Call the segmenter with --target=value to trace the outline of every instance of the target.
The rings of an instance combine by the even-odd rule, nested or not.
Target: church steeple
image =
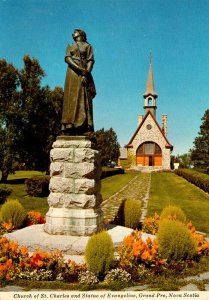
[[[156,100],[158,96],[156,92],[155,92],[153,75],[152,68],[152,56],[150,52],[150,61],[148,75],[147,83],[145,92],[143,96],[144,98],[144,103],[145,115],[149,110],[155,117],[156,115],[156,111],[157,107],[156,104]]]

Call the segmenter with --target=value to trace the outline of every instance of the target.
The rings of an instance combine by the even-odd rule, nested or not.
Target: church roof
[[[157,126],[164,138],[166,143],[165,146],[166,148],[170,148],[172,151],[173,147],[169,142],[167,138],[159,125],[157,121],[153,115],[149,110],[146,115],[144,117],[142,121],[139,125],[137,129],[129,142],[125,147],[127,148],[131,148],[133,147],[132,143],[135,137],[140,129],[147,118],[149,114],[150,114]]]
[[[151,95],[156,98],[158,97],[157,93],[155,92],[154,83],[152,68],[152,59],[150,55],[150,63],[149,67],[148,76],[146,88],[144,95],[144,99],[145,98],[149,95]]]

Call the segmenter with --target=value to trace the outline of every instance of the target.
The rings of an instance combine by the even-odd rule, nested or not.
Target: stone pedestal
[[[101,172],[100,155],[94,148],[93,142],[87,137],[79,136],[59,136],[53,145],[53,148],[50,153],[51,164],[50,167],[50,173],[51,177],[49,186],[50,192],[48,199],[49,206],[49,210],[46,215],[46,223],[44,226],[44,231],[50,234],[81,236],[87,236],[96,232],[102,228],[103,222],[102,212],[100,207],[101,199],[100,191],[101,187],[100,178]]]

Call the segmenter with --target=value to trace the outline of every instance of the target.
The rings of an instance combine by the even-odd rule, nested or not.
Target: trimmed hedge
[[[187,219],[185,214],[181,208],[176,206],[169,205],[165,207],[162,211],[160,215],[160,220],[171,218],[172,221],[174,218],[174,217],[179,221],[180,221],[185,224]]]
[[[195,185],[204,191],[208,193],[209,193],[209,176],[206,174],[201,173],[190,169],[179,169],[175,171],[175,175],[176,174],[184,178],[191,183]]]
[[[26,190],[27,194],[33,197],[47,197],[49,194],[49,185],[50,177],[49,175],[46,175],[42,176],[35,176],[31,178],[26,179],[25,182],[26,186]]]
[[[124,169],[118,168],[103,168],[102,170],[101,179],[102,179],[112,176],[120,174],[124,174],[124,172],[125,174]]]
[[[20,228],[26,216],[26,213],[21,203],[17,200],[8,199],[3,205],[2,205],[0,213],[0,219],[2,223],[9,223],[11,222],[15,229]]]
[[[159,228],[157,235],[157,239],[159,244],[159,251],[162,257],[170,261],[179,261],[193,258],[197,251],[197,242],[191,232],[186,226],[186,225],[179,221],[168,220],[164,219],[165,220],[160,221]]]
[[[98,233],[91,236],[88,241],[85,251],[85,260],[89,271],[94,273],[98,277],[102,278],[106,275],[110,268],[112,263],[114,262],[114,245],[111,236],[106,232],[108,231],[102,231]]]
[[[7,187],[6,185],[0,185],[0,204],[4,204],[4,203],[9,195],[12,193],[12,189]]]
[[[130,227],[128,228],[136,229],[138,226],[140,221],[141,211],[141,203],[139,200],[133,199],[127,199],[125,202],[124,209],[125,227]]]

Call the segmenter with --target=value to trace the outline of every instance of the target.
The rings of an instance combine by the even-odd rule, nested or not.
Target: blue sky
[[[93,46],[95,54],[95,62],[93,73],[97,91],[97,95],[94,101],[94,121],[96,130],[102,128],[108,129],[112,127],[116,131],[120,145],[123,146],[128,143],[137,127],[137,114],[143,114],[143,94],[145,90],[148,72],[150,50],[152,51],[155,88],[158,94],[157,105],[157,120],[161,125],[161,115],[165,113],[168,117],[168,139],[174,147],[173,155],[185,153],[193,146],[193,140],[197,135],[203,114],[209,107],[209,0],[0,0],[0,18],[1,22],[0,39],[0,58],[4,58],[20,69],[23,65],[22,58],[25,53],[39,59],[40,63],[46,74],[42,84],[48,84],[52,89],[56,86],[64,86],[66,67],[64,60],[66,45],[73,42],[71,34],[75,28],[82,28],[86,31],[88,40]]]

